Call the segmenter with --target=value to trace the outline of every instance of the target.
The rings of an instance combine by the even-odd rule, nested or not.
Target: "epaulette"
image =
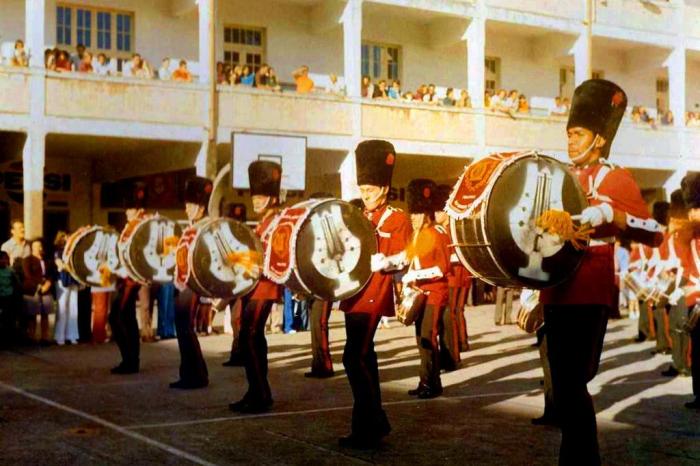
[[[599,161],[600,164],[608,167],[611,169],[615,169],[622,168],[618,165],[616,165],[611,162],[606,158],[600,158]]]

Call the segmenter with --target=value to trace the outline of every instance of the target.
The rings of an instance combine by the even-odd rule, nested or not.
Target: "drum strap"
[[[611,198],[605,195],[600,194],[598,190],[603,181],[607,175],[612,169],[606,165],[602,165],[596,175],[594,180],[590,175],[589,178],[589,197],[597,200],[603,202],[612,202]]]
[[[387,232],[381,231],[381,228],[394,211],[394,209],[390,206],[388,206],[383,213],[376,227],[376,231],[379,236],[385,238],[390,238],[391,234]]]

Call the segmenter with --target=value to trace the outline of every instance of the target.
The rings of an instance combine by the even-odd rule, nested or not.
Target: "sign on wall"
[[[249,189],[248,166],[253,162],[259,160],[267,160],[280,163],[282,167],[282,177],[281,188],[290,191],[294,190],[303,191],[305,187],[305,170],[307,141],[306,137],[272,135],[248,133],[242,133],[232,132],[232,162],[233,174],[232,179],[233,187],[237,189]]]

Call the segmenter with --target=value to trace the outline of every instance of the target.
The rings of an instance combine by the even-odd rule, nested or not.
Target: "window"
[[[367,75],[374,79],[384,79],[389,81],[396,80],[400,80],[400,71],[401,49],[399,46],[375,44],[373,43],[363,43],[361,51],[361,63],[362,75]]]
[[[485,90],[488,90],[494,92],[500,87],[500,58],[494,57],[485,57]]]
[[[130,56],[134,46],[134,14],[130,12],[84,6],[75,6],[58,4],[56,8],[56,43],[65,46],[74,47],[81,43],[88,48],[96,48],[101,51],[107,52],[118,58],[126,58]]]
[[[260,28],[237,26],[230,25],[224,27],[224,62],[233,66],[238,65],[249,65],[253,71],[257,72],[262,64],[265,60],[265,30]]]

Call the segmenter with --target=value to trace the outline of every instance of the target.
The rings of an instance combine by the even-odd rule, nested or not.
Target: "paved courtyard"
[[[336,438],[348,432],[352,399],[341,361],[345,335],[340,313],[334,311],[331,322],[331,346],[337,376],[326,380],[304,379],[310,360],[309,332],[270,335],[270,378],[276,405],[270,413],[244,417],[230,412],[227,404],[240,398],[246,388],[243,368],[222,368],[231,337],[222,335],[200,338],[209,367],[211,384],[207,389],[183,392],[167,389],[168,383],[176,379],[179,357],[175,340],[142,345],[142,373],[130,376],[110,376],[109,369],[119,361],[114,344],[37,348],[0,352],[0,464],[315,464],[439,464],[556,465],[559,431],[554,428],[531,426],[530,418],[541,415],[543,400],[537,349],[531,346],[535,339],[513,326],[494,327],[491,305],[468,310],[472,351],[463,354],[463,368],[443,376],[444,397],[425,401],[409,398],[405,392],[417,384],[418,357],[412,329],[393,322],[392,328],[379,330],[376,337],[384,402],[394,431],[376,453],[339,449]],[[625,465],[700,464],[700,413],[690,412],[681,405],[690,399],[690,378],[666,379],[659,374],[668,364],[670,356],[652,355],[653,343],[632,343],[636,322],[610,321],[599,374],[590,385],[598,414],[601,447],[604,463]]]

